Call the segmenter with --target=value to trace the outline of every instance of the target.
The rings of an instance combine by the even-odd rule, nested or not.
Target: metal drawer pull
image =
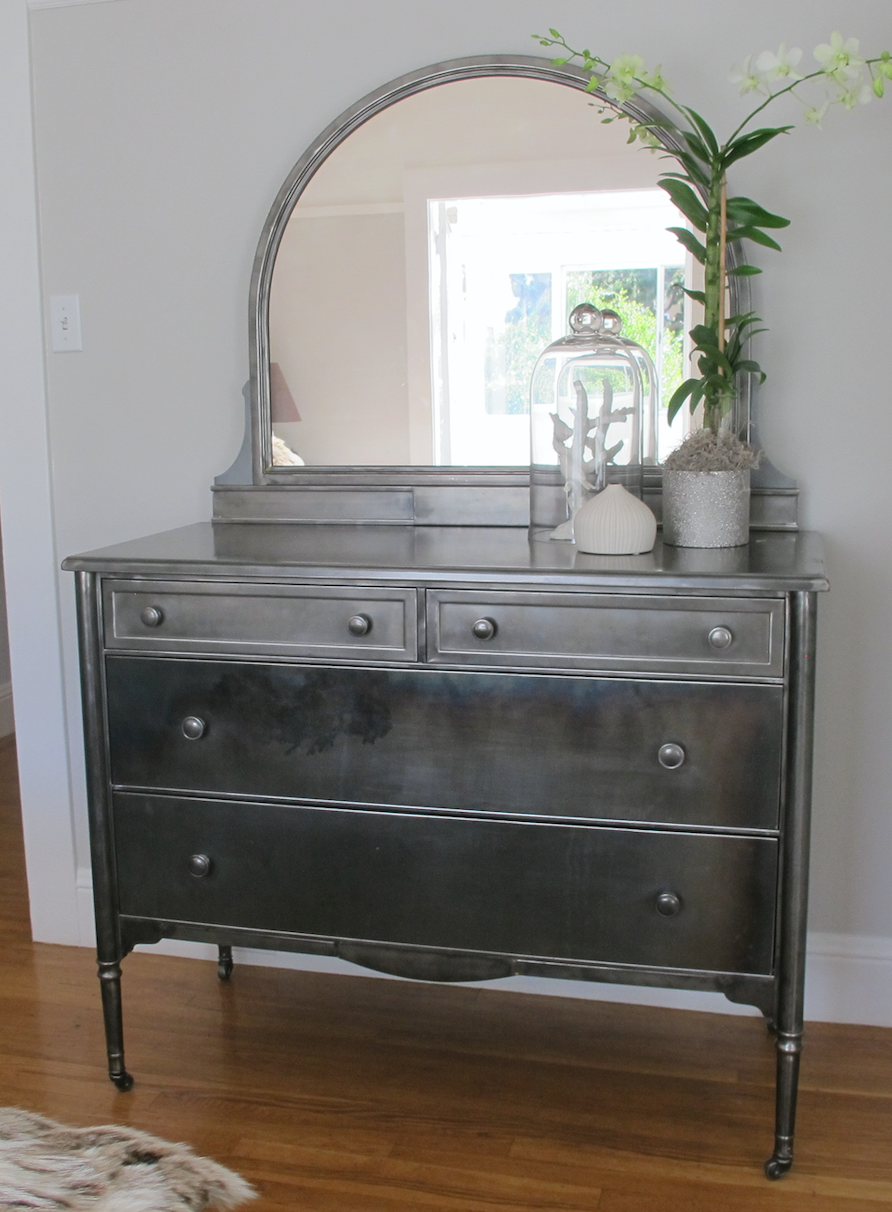
[[[151,628],[158,627],[164,620],[164,613],[160,608],[153,606],[147,606],[141,610],[139,617],[144,626]]]
[[[210,873],[212,864],[208,856],[203,854],[196,854],[191,856],[188,862],[188,868],[191,875],[196,878],[204,878]]]
[[[495,635],[497,630],[497,625],[492,619],[486,618],[481,618],[474,623],[472,627],[472,633],[477,639],[484,640],[492,639]]]
[[[205,735],[207,728],[206,722],[198,716],[186,716],[182,723],[182,731],[184,736],[188,739],[193,740],[197,740]]]
[[[681,899],[676,895],[668,892],[663,892],[657,896],[655,904],[656,909],[659,914],[665,917],[669,917],[677,915],[680,911],[682,907]]]
[[[362,614],[358,614],[348,619],[347,628],[351,635],[358,637],[364,636],[370,632],[372,627],[372,620],[367,616]]]
[[[713,628],[709,633],[708,638],[709,643],[715,650],[723,650],[728,648],[732,644],[734,637],[732,632],[727,628],[723,626]]]
[[[671,770],[677,769],[683,765],[686,759],[686,753],[681,745],[674,743],[666,743],[659,748],[658,755],[658,762],[665,768]]]

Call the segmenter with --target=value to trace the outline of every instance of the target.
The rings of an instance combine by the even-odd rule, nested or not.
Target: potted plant
[[[672,114],[641,123],[621,110],[602,109],[604,123],[624,119],[630,122],[629,141],[668,152],[676,166],[662,174],[659,183],[691,226],[670,228],[687,251],[703,266],[703,290],[686,289],[686,294],[703,307],[703,319],[690,330],[691,356],[699,373],[686,379],[668,401],[668,418],[671,423],[687,401],[692,414],[702,406],[702,425],[664,463],[664,539],[683,546],[735,546],[748,540],[749,473],[760,457],[729,425],[736,394],[743,376],[766,377],[759,364],[749,356],[748,345],[762,320],[752,312],[727,315],[727,288],[730,277],[760,274],[760,269],[730,255],[730,248],[746,240],[780,252],[780,245],[769,233],[790,223],[746,197],[728,196],[726,174],[732,165],[794,128],[792,124],[770,127],[753,125],[765,109],[786,94],[803,104],[805,122],[818,126],[831,103],[850,109],[884,94],[886,81],[892,79],[892,56],[887,50],[872,58],[861,57],[857,39],[844,40],[837,31],[813,52],[817,68],[800,75],[801,50],[785,48],[749,57],[730,74],[742,94],[756,93],[760,100],[723,143],[699,113],[675,101],[659,67],[649,72],[640,56],[622,53],[610,63],[587,50],[574,50],[556,29],[547,36],[533,35],[542,46],[561,48],[555,64],[578,61],[590,77],[588,88],[621,105],[644,91],[658,96]]]

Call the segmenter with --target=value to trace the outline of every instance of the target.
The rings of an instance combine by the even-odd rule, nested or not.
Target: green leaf
[[[757,322],[761,322],[761,317],[758,317],[755,312],[748,312],[746,313],[740,313],[727,317],[725,321],[726,327],[730,328],[734,327],[740,329]]]
[[[697,350],[704,355],[700,360],[700,367],[708,372],[713,372],[713,367],[721,368],[728,374],[734,374],[734,369],[731,362],[723,352],[719,350],[717,346],[712,346],[704,347],[700,346]],[[703,366],[704,361],[712,365]]]
[[[669,152],[685,169],[689,178],[693,183],[701,185],[705,190],[709,188],[710,180],[709,174],[703,170],[696,158],[682,150],[674,151]]]
[[[744,264],[727,269],[728,276],[752,276],[763,273],[761,268],[755,266]]]
[[[706,302],[705,292],[701,291],[683,288],[684,293],[690,298],[704,306],[705,306]]]
[[[714,389],[716,393],[723,395],[728,394],[730,385],[728,376],[720,374],[705,375],[702,381],[703,385],[703,394],[710,388]]]
[[[782,228],[790,225],[790,220],[770,213],[750,199],[739,197],[727,199],[726,210],[729,221],[747,226],[751,225],[770,228]]]
[[[722,165],[725,169],[738,160],[751,154],[779,135],[787,133],[793,129],[792,125],[776,128],[763,128],[742,136],[725,148],[722,157]]]
[[[682,137],[691,152],[701,161],[711,167],[713,162],[712,157],[709,152],[702,139],[697,134],[686,131],[682,131]]]
[[[717,156],[719,152],[719,147],[715,134],[706,122],[696,111],[686,108],[686,112],[691,119],[710,151],[713,157]]]
[[[706,345],[718,346],[718,339],[715,329],[709,327],[703,324],[698,324],[691,330],[689,334],[697,347],[702,347]]]
[[[701,380],[694,378],[690,378],[682,383],[673,394],[669,401],[667,408],[667,415],[669,423],[671,424],[686,399],[691,395],[694,390],[700,386]]]
[[[684,228],[678,227],[670,227],[665,230],[675,235],[680,244],[696,258],[701,264],[705,264],[706,258],[706,250],[704,246],[691,232]]]
[[[702,202],[691,186],[680,180],[661,177],[658,184],[669,196],[675,205],[690,222],[699,230],[705,232],[708,226],[708,213]]]
[[[748,239],[758,244],[779,251],[783,251],[778,243],[759,228],[750,226],[732,229],[727,232],[727,242],[731,243],[744,239]]]
[[[763,327],[751,331],[733,338],[729,345],[733,345],[736,351],[735,358],[739,358],[743,346],[752,338],[761,333],[768,331],[767,327]]]
[[[760,318],[755,316],[743,323],[729,326],[731,330],[731,335],[727,343],[727,354],[733,360],[739,357],[743,345],[759,332],[767,331],[763,328],[753,330],[753,325],[761,322]]]

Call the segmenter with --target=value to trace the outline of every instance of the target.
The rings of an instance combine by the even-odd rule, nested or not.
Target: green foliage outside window
[[[580,303],[590,303],[601,309],[609,308],[617,312],[623,320],[622,335],[630,338],[644,347],[658,367],[656,298],[657,273],[654,268],[610,271],[575,270],[568,275],[567,314]],[[663,408],[683,380],[683,269],[679,267],[666,273],[665,286],[662,374],[660,396]]]

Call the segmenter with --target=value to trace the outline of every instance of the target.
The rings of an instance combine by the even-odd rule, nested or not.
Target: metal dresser
[[[773,1178],[789,1169],[802,1025],[816,596],[826,585],[819,543],[808,533],[754,533],[748,547],[716,551],[663,548],[637,558],[577,555],[572,545],[532,541],[518,528],[202,524],[72,558],[64,565],[77,573],[99,963],[111,1079],[123,1090],[131,1085],[123,1053],[119,963],[134,945],[169,938],[210,941],[220,946],[220,975],[229,975],[233,944],[339,956],[371,968],[427,980],[478,980],[520,974],[717,991],[762,1010],[778,1040],[777,1137],[768,1172]]]

